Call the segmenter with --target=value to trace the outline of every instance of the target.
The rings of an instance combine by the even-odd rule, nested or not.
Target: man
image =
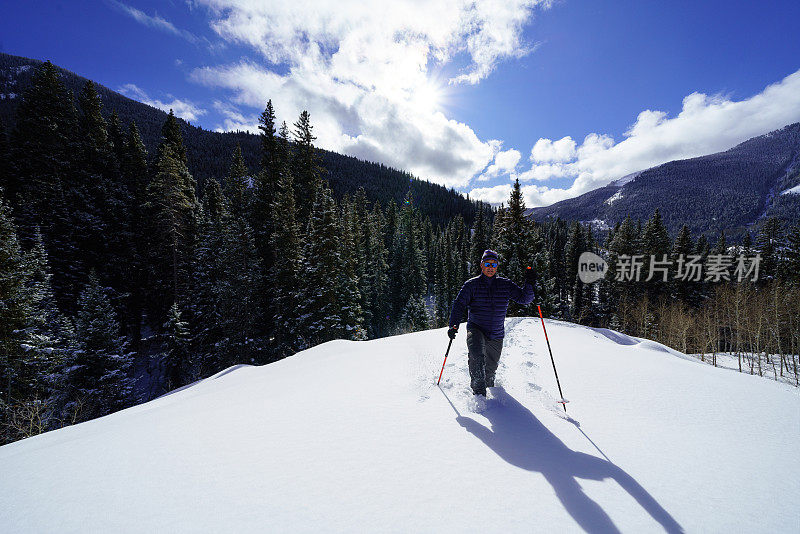
[[[467,332],[468,359],[472,390],[475,395],[486,395],[486,387],[493,387],[504,338],[504,322],[510,298],[523,306],[532,302],[534,298],[535,272],[530,268],[526,269],[524,289],[508,279],[496,275],[499,262],[497,253],[491,250],[485,250],[481,260],[481,268],[482,274],[466,281],[454,301],[449,321],[448,337],[454,340],[465,309],[469,309]]]

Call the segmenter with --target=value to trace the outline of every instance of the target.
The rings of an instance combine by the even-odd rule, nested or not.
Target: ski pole
[[[443,372],[446,362],[447,357],[449,353],[449,351],[453,341],[453,339],[450,339],[446,353],[444,359],[443,365],[440,374],[439,378],[437,381],[437,386],[439,385]]]
[[[566,401],[563,395],[558,377],[557,372],[547,334],[541,310],[541,306],[537,305],[545,336],[553,367],[556,380],[561,398],[560,402],[564,408],[566,414],[567,411],[566,408]]]

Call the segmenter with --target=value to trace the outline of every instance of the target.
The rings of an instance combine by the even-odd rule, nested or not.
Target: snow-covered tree
[[[184,321],[179,307],[177,303],[173,303],[169,310],[166,323],[163,328],[164,353],[159,356],[164,371],[165,391],[169,391],[185,385],[191,378],[193,374],[193,364],[190,351],[190,333],[188,323]]]
[[[307,228],[303,254],[304,263],[301,272],[301,281],[303,287],[298,305],[300,324],[300,336],[305,346],[311,345],[339,337],[342,332],[342,311],[337,301],[339,294],[339,281],[342,258],[339,243],[339,227],[335,204],[327,187],[321,186],[318,190]]]
[[[132,361],[131,355],[126,353],[124,340],[120,334],[120,327],[105,289],[95,274],[91,272],[88,283],[79,299],[79,310],[76,319],[77,349],[67,367],[65,373],[69,386],[69,400],[67,411],[73,411],[75,403],[81,407],[77,420],[86,420],[104,415],[124,407],[131,401],[133,382],[128,376],[128,371]]]

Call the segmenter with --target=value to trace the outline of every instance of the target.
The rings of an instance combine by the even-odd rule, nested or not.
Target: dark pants
[[[498,366],[503,344],[503,338],[498,339],[488,340],[480,330],[474,329],[467,329],[468,360],[471,380],[471,386],[474,393],[485,393],[486,387],[494,387],[495,374]]]

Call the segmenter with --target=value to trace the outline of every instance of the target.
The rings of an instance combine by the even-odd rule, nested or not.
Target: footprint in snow
[[[538,384],[531,382],[529,382],[528,385],[529,388],[537,392],[542,390],[541,386],[538,385]]]

